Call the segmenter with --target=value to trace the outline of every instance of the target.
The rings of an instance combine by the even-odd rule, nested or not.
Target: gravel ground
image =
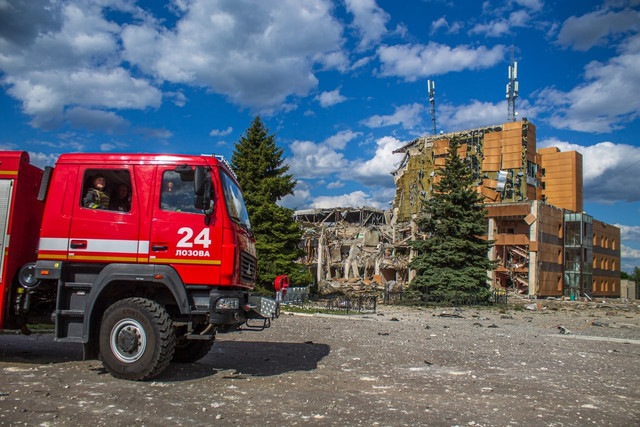
[[[244,331],[220,336],[210,353],[201,361],[188,365],[173,364],[154,381],[137,383],[114,379],[106,373],[98,361],[81,361],[81,346],[54,342],[51,334],[35,334],[30,336],[0,335],[0,424],[49,425],[65,424],[98,425],[441,425],[499,426],[506,425],[607,425],[624,426],[640,424],[640,315],[638,303],[594,303],[539,301],[523,302],[533,309],[478,309],[378,307],[377,313],[346,316],[285,313],[263,332]]]

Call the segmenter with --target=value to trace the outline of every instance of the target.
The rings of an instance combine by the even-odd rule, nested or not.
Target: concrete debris
[[[408,266],[411,256],[410,240],[415,239],[415,229],[408,225],[400,225],[393,223],[390,211],[385,211],[371,208],[351,209],[353,208],[340,209],[336,208],[295,211],[294,219],[301,224],[305,231],[301,244],[305,253],[304,259],[298,260],[315,275],[319,294],[341,293],[350,294],[380,294],[386,292],[402,292],[410,281]]]

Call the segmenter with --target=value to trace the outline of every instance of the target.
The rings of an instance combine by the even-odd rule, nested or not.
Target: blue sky
[[[231,156],[234,145],[257,113],[275,135],[298,182],[295,194],[281,201],[290,208],[365,206],[388,208],[395,192],[391,172],[399,160],[391,151],[431,131],[426,80],[436,82],[437,129],[446,132],[507,122],[505,91],[511,48],[518,63],[519,95],[516,112],[536,125],[538,145],[580,151],[584,157],[585,210],[600,220],[621,226],[623,269],[628,271],[640,263],[640,0],[583,1],[513,0],[496,1],[390,0],[206,0],[142,1],[112,0],[0,0],[0,148],[27,150],[37,165],[52,164],[60,153],[73,151],[213,153]]]

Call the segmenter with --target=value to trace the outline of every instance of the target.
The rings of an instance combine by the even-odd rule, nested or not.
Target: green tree
[[[482,238],[486,233],[485,211],[482,196],[475,191],[474,180],[469,164],[461,159],[458,154],[459,143],[455,137],[451,140],[444,168],[437,171],[440,180],[434,187],[432,197],[428,200],[424,200],[422,212],[416,222],[426,239],[413,241],[412,245],[418,254],[410,263],[410,267],[416,270],[417,274],[410,284],[410,289],[425,295],[438,296],[449,302],[472,300],[481,301],[488,300],[490,293],[490,287],[487,282],[487,271],[493,267],[493,263],[488,259],[488,250],[493,243]]]
[[[272,290],[276,276],[286,273],[290,278],[291,285],[305,286],[312,280],[310,274],[301,266],[294,262],[304,253],[299,248],[302,230],[292,217],[293,211],[276,204],[283,197],[292,193],[296,184],[291,174],[287,174],[289,167],[283,160],[283,149],[277,147],[275,137],[264,125],[260,117],[256,116],[251,125],[235,145],[231,161],[235,173],[242,188],[253,232],[256,238],[256,248],[258,259],[257,288]]]
[[[640,284],[640,269],[637,265],[634,269],[633,273],[631,276],[631,280],[633,280],[636,284]]]

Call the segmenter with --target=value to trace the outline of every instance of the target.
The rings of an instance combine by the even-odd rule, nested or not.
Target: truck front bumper
[[[267,297],[262,296],[252,295],[247,292],[219,290],[212,290],[209,295],[209,323],[218,326],[225,326],[240,325],[250,319],[266,319],[270,320],[279,317],[280,311],[279,302]]]

